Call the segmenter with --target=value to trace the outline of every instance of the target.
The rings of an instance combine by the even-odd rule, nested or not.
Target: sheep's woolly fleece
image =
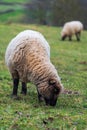
[[[50,57],[50,47],[48,43],[42,35],[38,32],[30,30],[26,30],[18,34],[9,44],[6,51],[5,58],[6,63],[13,78],[13,83],[14,81],[14,79],[20,79],[22,83],[26,83],[31,81],[33,83],[37,86],[37,90],[39,95],[40,97],[40,95],[44,97],[45,101],[51,105],[55,105],[58,96],[61,91],[62,93],[63,87],[63,86],[61,83],[60,78],[58,75],[57,71],[52,63],[51,64]],[[56,92],[54,91],[56,88]],[[55,86],[54,84],[55,82]],[[49,102],[48,100],[49,98]]]
[[[62,38],[66,33],[67,36],[75,34],[77,32],[81,32],[79,31],[83,30],[83,24],[79,21],[73,21],[65,23],[61,33]]]
[[[50,47],[48,43],[45,39],[42,34],[36,31],[29,30],[25,30],[17,35],[9,44],[6,51],[5,58],[6,63],[12,75],[12,72],[15,76],[15,72],[13,71],[17,70],[19,73],[20,78],[21,80],[25,80],[26,83],[28,79],[27,79],[28,77],[30,75],[31,78],[28,80],[33,81],[33,78],[35,78],[35,76],[37,74],[39,78],[41,77],[41,74],[44,78],[48,74],[53,74],[50,76],[56,77],[60,82],[60,77],[59,77],[55,68],[52,64],[50,60]],[[33,77],[32,75],[31,74],[31,69],[33,74],[34,73]],[[28,69],[29,71],[29,75],[28,75]],[[36,72],[36,74],[35,75],[35,70]]]
[[[49,57],[50,57],[50,47],[46,40],[45,39],[42,34],[36,31],[30,30],[26,30],[20,33],[13,39],[12,40],[8,46],[6,52],[5,56],[5,60],[8,67],[9,62],[8,64],[11,54],[13,54],[14,51],[14,54],[16,50],[17,52],[16,48],[17,49],[18,44],[21,44],[22,47],[22,43],[24,44],[26,44],[22,42],[26,42],[25,41],[27,42],[27,40],[34,40],[32,41],[36,40],[37,42],[37,40],[42,41],[39,43],[41,43],[44,48],[45,46],[45,48],[47,52]]]

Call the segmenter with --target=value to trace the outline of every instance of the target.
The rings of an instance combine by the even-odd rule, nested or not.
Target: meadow
[[[73,37],[73,41],[69,42],[66,38],[66,41],[61,41],[60,35],[61,27],[54,27],[38,25],[34,25],[12,24],[0,24],[0,130],[87,130],[87,31],[82,31],[81,41],[79,42],[76,41],[75,37]],[[69,94],[61,94],[58,99],[57,103],[55,107],[48,106],[47,107],[43,101],[43,103],[39,103],[38,101],[36,88],[33,84],[29,83],[28,84],[28,94],[25,96],[21,95],[20,92],[21,87],[19,84],[19,89],[18,93],[19,99],[17,100],[11,98],[12,88],[12,80],[9,72],[5,64],[4,57],[6,48],[11,39],[15,36],[21,31],[25,30],[26,29],[31,29],[36,30],[42,33],[45,37],[49,43],[51,48],[51,60],[52,62],[55,66],[61,79],[65,89],[70,90],[73,92]]]

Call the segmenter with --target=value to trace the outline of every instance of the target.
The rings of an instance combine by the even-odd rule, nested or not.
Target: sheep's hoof
[[[44,98],[43,97],[39,97],[39,99],[38,97],[39,103],[44,101]]]
[[[11,94],[11,98],[15,100],[19,100],[19,97],[16,95]]]
[[[80,41],[80,39],[77,39],[77,41]]]
[[[21,91],[20,94],[26,95],[28,93]]]

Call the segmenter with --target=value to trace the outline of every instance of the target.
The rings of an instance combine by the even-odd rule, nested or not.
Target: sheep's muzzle
[[[46,99],[45,97],[45,101],[46,105],[55,106],[57,101],[57,97],[56,99]]]

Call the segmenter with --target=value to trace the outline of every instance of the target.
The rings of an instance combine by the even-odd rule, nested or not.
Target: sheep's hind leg
[[[69,36],[69,41],[72,41],[72,38],[73,37]]]
[[[79,40],[80,42],[80,32],[79,32],[75,34],[78,42]]]
[[[16,97],[14,96],[18,97],[17,96],[18,85],[19,83],[19,78],[15,78],[14,80],[13,78],[13,91],[12,96]]]
[[[17,71],[15,71],[12,73],[13,83],[13,89],[12,96],[13,98],[17,98],[17,94],[19,81],[19,76]]]
[[[22,94],[26,95],[27,93],[27,87],[25,82],[22,82],[22,87],[21,94]]]

